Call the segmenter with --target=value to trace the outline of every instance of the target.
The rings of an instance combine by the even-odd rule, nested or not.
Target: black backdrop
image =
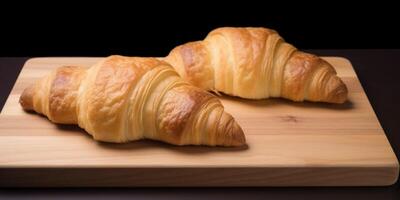
[[[0,3],[0,56],[105,56],[111,54],[119,54],[143,56],[162,56],[167,54],[171,48],[187,41],[202,39],[212,29],[221,26],[262,26],[276,29],[289,42],[301,49],[400,48],[398,6],[384,1],[356,2],[325,1],[309,3],[288,0],[277,3],[242,0],[234,2],[224,2],[200,1],[196,2],[188,1],[162,3],[158,2],[132,2],[122,4],[113,0],[108,2],[72,3],[72,1],[62,2],[49,2],[41,3],[37,0],[32,2],[24,2],[6,1]],[[202,199],[207,198],[219,199],[227,197],[239,199],[268,198],[294,199],[306,196],[311,199],[387,199],[399,199],[399,183],[391,187],[351,188],[275,188],[193,189],[169,188],[147,189],[99,189],[19,190],[1,189],[0,193],[9,197],[28,196],[48,199],[61,196],[85,199],[117,198],[126,199],[136,197],[145,199],[178,198]],[[396,117],[399,109],[396,103],[399,99],[398,90],[398,61],[395,59],[398,51],[374,50],[360,52],[342,50],[336,51],[322,50],[310,52],[325,52],[325,55],[351,56],[354,66],[358,66],[357,71],[382,124],[396,152],[398,148],[398,121]],[[19,69],[14,66],[22,66],[24,59],[12,58],[2,62],[0,85],[2,90],[10,91]],[[19,60],[20,64],[11,65],[12,60]],[[9,71],[8,67],[16,68]]]
[[[181,43],[204,38],[208,32],[214,28],[222,26],[262,26],[277,29],[286,40],[301,49],[396,48],[400,47],[397,13],[395,3],[380,2],[354,2],[324,1],[309,3],[294,1],[283,1],[273,4],[268,1],[231,0],[223,2],[215,1],[181,1],[173,4],[169,1],[165,3],[157,2],[138,2],[134,1],[123,3],[112,1],[102,3],[98,2],[92,2],[85,4],[81,2],[49,2],[40,4],[36,1],[32,3],[26,2],[14,3],[14,5],[2,4],[0,15],[0,56],[104,56],[110,54],[118,54],[142,56],[165,56],[171,48]]]

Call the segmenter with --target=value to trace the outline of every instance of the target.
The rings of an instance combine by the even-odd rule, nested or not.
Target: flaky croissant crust
[[[97,140],[111,142],[125,142],[147,138],[177,145],[204,145],[239,146],[245,144],[245,138],[242,130],[230,114],[226,113],[220,101],[214,96],[183,81],[172,67],[165,62],[152,58],[146,58],[115,56],[109,56],[88,69],[81,67],[67,66],[59,68],[29,87],[25,89],[20,98],[20,103],[25,110],[33,110],[47,116],[52,122],[66,124],[77,124],[84,129]]]
[[[324,60],[314,55],[299,51],[294,47],[283,40],[276,31],[264,28],[237,28],[225,27],[212,30],[203,41],[190,42],[174,48],[164,60],[170,63],[184,79],[197,86],[207,90],[223,92],[230,95],[253,99],[260,99],[272,97],[281,97],[297,101],[318,101],[334,103],[344,103],[347,98],[347,87],[337,75],[333,67]]]

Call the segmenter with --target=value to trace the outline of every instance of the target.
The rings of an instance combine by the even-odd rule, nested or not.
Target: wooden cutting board
[[[25,65],[0,115],[0,186],[334,186],[352,186],[387,185],[393,184],[398,178],[399,167],[397,159],[357,77],[349,61],[343,58],[333,57],[324,58],[334,66],[349,88],[349,102],[342,105],[334,105],[322,103],[296,103],[281,99],[259,100],[246,100],[225,96],[221,97],[226,110],[231,113],[242,127],[246,135],[248,146],[244,148],[200,147],[191,146],[179,147],[152,141],[143,141],[124,144],[111,144],[93,141],[90,136],[76,126],[56,125],[49,122],[45,117],[24,112],[18,103],[18,99],[24,88],[53,69],[62,65],[90,66],[101,58],[31,58]]]

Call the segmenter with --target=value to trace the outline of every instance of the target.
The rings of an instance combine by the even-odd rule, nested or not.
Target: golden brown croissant
[[[109,56],[88,69],[80,67],[65,66],[57,69],[31,86],[25,89],[20,98],[20,103],[25,110],[32,110],[44,114],[53,122],[64,124],[77,124],[84,129],[97,140],[111,142],[124,142],[138,140],[144,138],[158,140],[177,145],[241,146],[245,144],[245,138],[242,130],[230,114],[226,113],[220,101],[212,95],[183,81],[172,67],[165,62],[152,58],[145,58],[114,56]]]
[[[347,89],[345,85],[337,75],[333,67],[328,63],[319,57],[299,51],[294,47],[283,40],[276,31],[264,28],[217,28],[209,33],[203,41],[190,42],[173,49],[165,59],[175,68],[182,77],[191,83],[206,90],[219,91],[230,95],[253,99],[259,99],[271,97],[281,97],[297,101],[309,100],[336,103],[344,103],[347,98]]]

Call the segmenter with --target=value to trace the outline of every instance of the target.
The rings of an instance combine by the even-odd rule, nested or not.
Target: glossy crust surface
[[[58,68],[47,76],[39,80],[33,85],[25,89],[20,98],[20,103],[25,110],[32,110],[45,115],[53,122],[67,124],[77,124],[83,128],[97,140],[111,142],[125,142],[147,138],[177,145],[240,146],[245,144],[245,138],[242,130],[230,114],[226,113],[220,101],[214,96],[183,81],[172,67],[165,62],[152,58],[146,58],[115,56],[109,56],[88,69],[80,67],[67,66]]]
[[[347,98],[347,87],[337,75],[333,67],[324,60],[314,55],[299,51],[294,47],[283,40],[276,31],[264,28],[237,28],[225,27],[212,30],[203,41],[190,42],[173,49],[164,60],[171,64],[184,79],[197,86],[207,90],[217,91],[244,98],[255,99],[262,99],[272,97],[281,97],[296,101],[317,101],[335,103],[344,103]]]

